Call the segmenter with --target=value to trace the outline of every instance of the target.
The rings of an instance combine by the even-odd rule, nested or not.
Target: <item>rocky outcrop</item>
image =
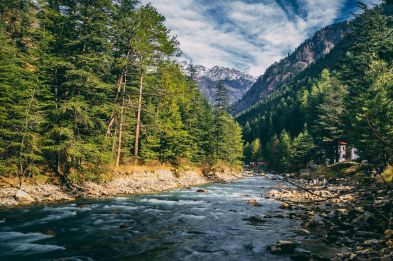
[[[295,229],[295,233],[308,239],[318,239],[337,251],[333,260],[392,260],[393,252],[393,235],[392,224],[393,206],[392,202],[393,194],[390,188],[377,182],[371,184],[366,180],[355,180],[349,178],[345,180],[340,180],[340,184],[329,184],[323,187],[316,185],[312,185],[300,180],[295,180],[305,189],[300,189],[289,186],[279,186],[268,193],[267,197],[279,200],[292,206],[288,217],[301,221],[303,227]],[[293,260],[314,260],[309,253],[296,249],[291,252],[283,251],[280,243],[270,247],[270,252],[276,254],[289,254]],[[318,254],[316,260],[320,260]]]
[[[349,31],[349,26],[348,22],[341,23],[332,25],[320,30],[310,39],[301,44],[292,54],[278,62],[270,66],[243,97],[231,107],[231,112],[234,116],[246,110],[267,96],[273,91],[287,83],[311,65],[328,54],[344,37],[345,33]]]

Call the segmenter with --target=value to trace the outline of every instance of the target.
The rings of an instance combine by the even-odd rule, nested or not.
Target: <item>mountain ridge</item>
[[[192,65],[194,79],[199,89],[209,102],[210,104],[214,104],[215,94],[215,90],[218,82],[221,80],[223,81],[224,85],[228,92],[228,101],[229,105],[233,104],[241,98],[249,89],[255,82],[257,78],[253,76],[236,69],[227,67],[219,66],[215,66],[211,68],[206,67],[201,65]],[[190,74],[190,63],[183,61],[180,65],[185,73]]]
[[[313,37],[303,42],[296,50],[286,57],[270,66],[263,75],[261,75],[251,88],[246,92],[242,98],[231,106],[230,110],[233,115],[236,115],[250,108],[266,97],[276,89],[288,82],[317,61],[327,55],[344,37],[349,30],[349,21],[344,21],[344,22],[333,24],[321,29],[314,34]]]

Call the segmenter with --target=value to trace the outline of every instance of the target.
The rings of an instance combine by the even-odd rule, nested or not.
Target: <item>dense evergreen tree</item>
[[[227,97],[227,92],[224,85],[222,81],[219,81],[217,85],[216,92],[214,107],[214,125],[215,141],[214,145],[215,157],[215,161],[220,160],[228,162],[232,164],[238,164],[242,160],[243,154],[242,137],[242,133],[241,129],[239,125],[226,111],[228,98]]]
[[[300,156],[296,149],[306,140],[308,145],[299,150],[308,151],[307,147],[311,147],[311,136],[315,147],[313,160],[323,165],[328,159],[330,163],[338,160],[337,145],[338,141],[347,141],[353,146],[357,148],[361,160],[366,160],[372,167],[381,169],[391,162],[391,147],[389,134],[391,130],[389,118],[391,111],[390,103],[392,99],[389,86],[389,78],[391,74],[393,34],[392,10],[390,5],[383,5],[375,6],[369,9],[361,4],[364,12],[350,22],[351,30],[342,41],[327,56],[320,60],[283,86],[274,91],[266,98],[252,108],[238,116],[237,119],[242,126],[246,142],[250,143],[258,137],[265,146],[265,157],[272,168],[276,170],[281,170],[279,146],[281,139],[279,135],[285,129],[291,137],[296,137],[292,146],[291,167],[295,170],[306,166],[306,161],[312,158]],[[300,134],[306,123],[308,135]]]
[[[292,170],[291,161],[292,142],[290,137],[287,131],[284,130],[280,135],[279,138],[280,144],[279,142],[278,153],[279,157],[278,159],[278,163],[277,170],[284,172],[288,172]]]
[[[140,5],[138,0],[124,0],[116,1],[104,0],[84,1],[50,0],[32,1],[7,1],[0,3],[0,164],[0,174],[20,176],[46,172],[57,175],[66,183],[92,178],[107,168],[139,158],[141,163],[156,161],[177,165],[185,161],[197,164],[212,164],[220,160],[230,164],[239,164],[242,157],[241,127],[225,112],[225,106],[220,109],[212,109],[197,88],[193,78],[185,76],[173,59],[179,52],[178,43],[164,24],[165,18],[150,5]]]
[[[370,69],[366,73],[371,82],[370,87],[358,96],[357,100],[361,106],[357,113],[355,118],[351,127],[352,139],[354,143],[359,150],[362,157],[367,160],[382,171],[388,165],[393,163],[393,67],[381,61],[375,61],[370,65]]]
[[[338,142],[341,140],[346,140],[345,129],[345,124],[347,120],[345,117],[346,107],[345,100],[347,97],[347,88],[336,79],[330,75],[329,70],[324,70],[318,82],[314,84],[310,91],[306,90],[302,98],[302,106],[305,112],[307,122],[310,126],[310,131],[316,142],[321,147],[320,159],[323,163],[325,157],[332,161],[338,162]]]
[[[36,7],[33,3],[21,1],[5,2],[0,5],[0,105],[0,174],[10,173],[19,177],[21,183],[21,178],[38,172],[37,165],[41,163],[42,158],[39,135],[43,121],[42,115],[43,105],[39,99],[43,97],[43,91],[40,86],[40,81],[37,75],[37,68],[35,62],[37,44],[34,38],[34,27],[33,29],[34,18],[33,13]]]
[[[107,108],[108,102],[106,97],[110,95],[111,83],[106,80],[110,73],[112,61],[111,52],[111,45],[108,40],[110,32],[106,22],[111,20],[108,11],[111,7],[111,1],[104,0],[96,1],[57,1],[49,1],[42,9],[42,25],[50,36],[51,40],[48,46],[43,69],[47,75],[46,80],[51,89],[54,101],[48,116],[48,123],[45,128],[46,138],[44,150],[49,164],[54,171],[63,176],[67,176],[74,171],[83,171],[86,167],[90,171],[108,162],[108,152],[105,148],[102,129],[104,128],[108,113]]]
[[[306,131],[302,132],[294,139],[291,152],[291,157],[293,166],[297,169],[306,168],[308,167],[308,163],[313,159],[313,153],[315,148],[314,141],[311,135],[305,130]]]

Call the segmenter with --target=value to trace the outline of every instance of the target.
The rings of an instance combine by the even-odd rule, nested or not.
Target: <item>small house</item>
[[[342,141],[338,142],[337,150],[338,156],[338,162],[353,161],[358,159],[359,157],[357,149],[351,146],[346,142],[345,141]]]

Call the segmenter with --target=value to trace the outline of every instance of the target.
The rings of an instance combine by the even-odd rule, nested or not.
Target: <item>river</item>
[[[70,203],[41,205],[21,208],[9,208],[0,210],[0,260],[156,260],[289,260],[288,256],[271,256],[266,250],[266,246],[274,243],[280,239],[295,238],[294,228],[299,225],[298,221],[287,218],[265,218],[263,223],[253,223],[247,220],[250,216],[261,215],[286,214],[286,210],[279,209],[280,203],[262,196],[274,185],[274,181],[260,177],[249,177],[230,184],[214,184],[201,187],[207,193],[196,193],[197,188],[182,189],[156,194],[127,196],[108,199],[90,200],[82,200]],[[259,199],[263,206],[258,207],[247,204],[247,199]]]

